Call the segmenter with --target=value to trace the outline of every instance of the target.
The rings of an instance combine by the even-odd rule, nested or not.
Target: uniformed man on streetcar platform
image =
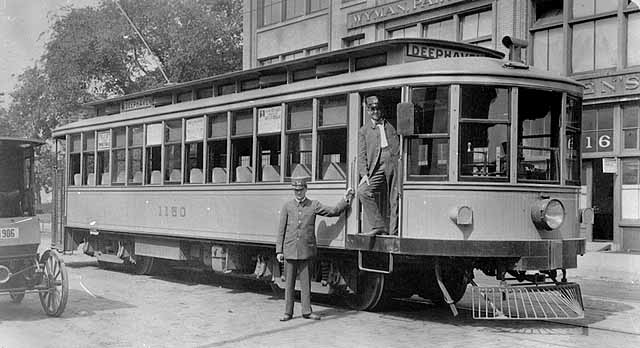
[[[358,188],[358,196],[363,206],[364,214],[371,226],[371,230],[363,234],[373,236],[381,234],[397,235],[398,229],[398,200],[397,177],[396,173],[398,160],[400,155],[400,140],[395,128],[386,120],[378,96],[370,96],[365,99],[366,107],[366,112],[370,119],[359,129],[358,152],[358,169],[361,179]],[[387,224],[377,202],[375,193],[386,190],[390,208],[389,221],[389,229],[387,232]]]
[[[293,316],[293,301],[296,277],[300,278],[301,294],[302,317],[308,319],[319,320],[320,316],[312,312],[310,301],[310,293],[311,283],[309,267],[310,263],[317,253],[315,230],[315,223],[316,215],[327,216],[338,216],[347,208],[353,197],[353,189],[349,188],[345,193],[343,199],[334,207],[324,205],[318,201],[309,199],[306,196],[308,178],[292,178],[292,187],[294,191],[294,199],[286,202],[281,211],[280,221],[276,246],[276,256],[278,261],[285,264],[285,277],[286,281],[285,294],[285,315],[279,320],[288,322]]]

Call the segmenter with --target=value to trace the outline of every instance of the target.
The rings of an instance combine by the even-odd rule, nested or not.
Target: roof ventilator
[[[529,69],[529,66],[522,61],[521,56],[521,49],[528,47],[528,42],[525,40],[513,38],[509,36],[505,36],[502,40],[504,46],[509,49],[509,60],[503,66],[507,68],[524,69]]]

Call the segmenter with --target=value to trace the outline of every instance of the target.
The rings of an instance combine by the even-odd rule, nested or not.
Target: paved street
[[[464,309],[468,296],[463,299],[459,317],[453,317],[447,308],[436,308],[424,303],[396,302],[393,311],[379,313],[350,311],[336,300],[315,296],[314,311],[323,315],[323,320],[317,322],[301,319],[297,305],[294,320],[284,323],[277,321],[283,310],[283,301],[274,297],[266,284],[212,276],[205,277],[184,272],[153,276],[137,276],[119,271],[100,269],[92,259],[82,255],[66,255],[70,280],[70,291],[67,309],[61,318],[49,318],[44,315],[37,295],[27,295],[21,305],[11,304],[8,297],[0,297],[0,347],[311,347],[543,347],[640,347],[640,286],[627,283],[613,283],[600,280],[580,279],[585,296],[586,318],[570,324],[536,321],[505,322],[472,320],[470,312]]]

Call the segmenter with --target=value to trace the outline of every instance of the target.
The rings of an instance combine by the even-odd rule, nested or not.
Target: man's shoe
[[[280,318],[280,320],[281,322],[288,321],[292,319],[292,315],[286,314],[284,316]]]
[[[304,315],[303,314],[303,318],[313,320],[320,320],[321,318],[321,316],[317,314],[313,313]]]

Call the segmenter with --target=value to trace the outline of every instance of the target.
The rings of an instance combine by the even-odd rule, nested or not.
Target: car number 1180
[[[19,229],[17,228],[0,228],[0,239],[15,239],[19,238]]]

